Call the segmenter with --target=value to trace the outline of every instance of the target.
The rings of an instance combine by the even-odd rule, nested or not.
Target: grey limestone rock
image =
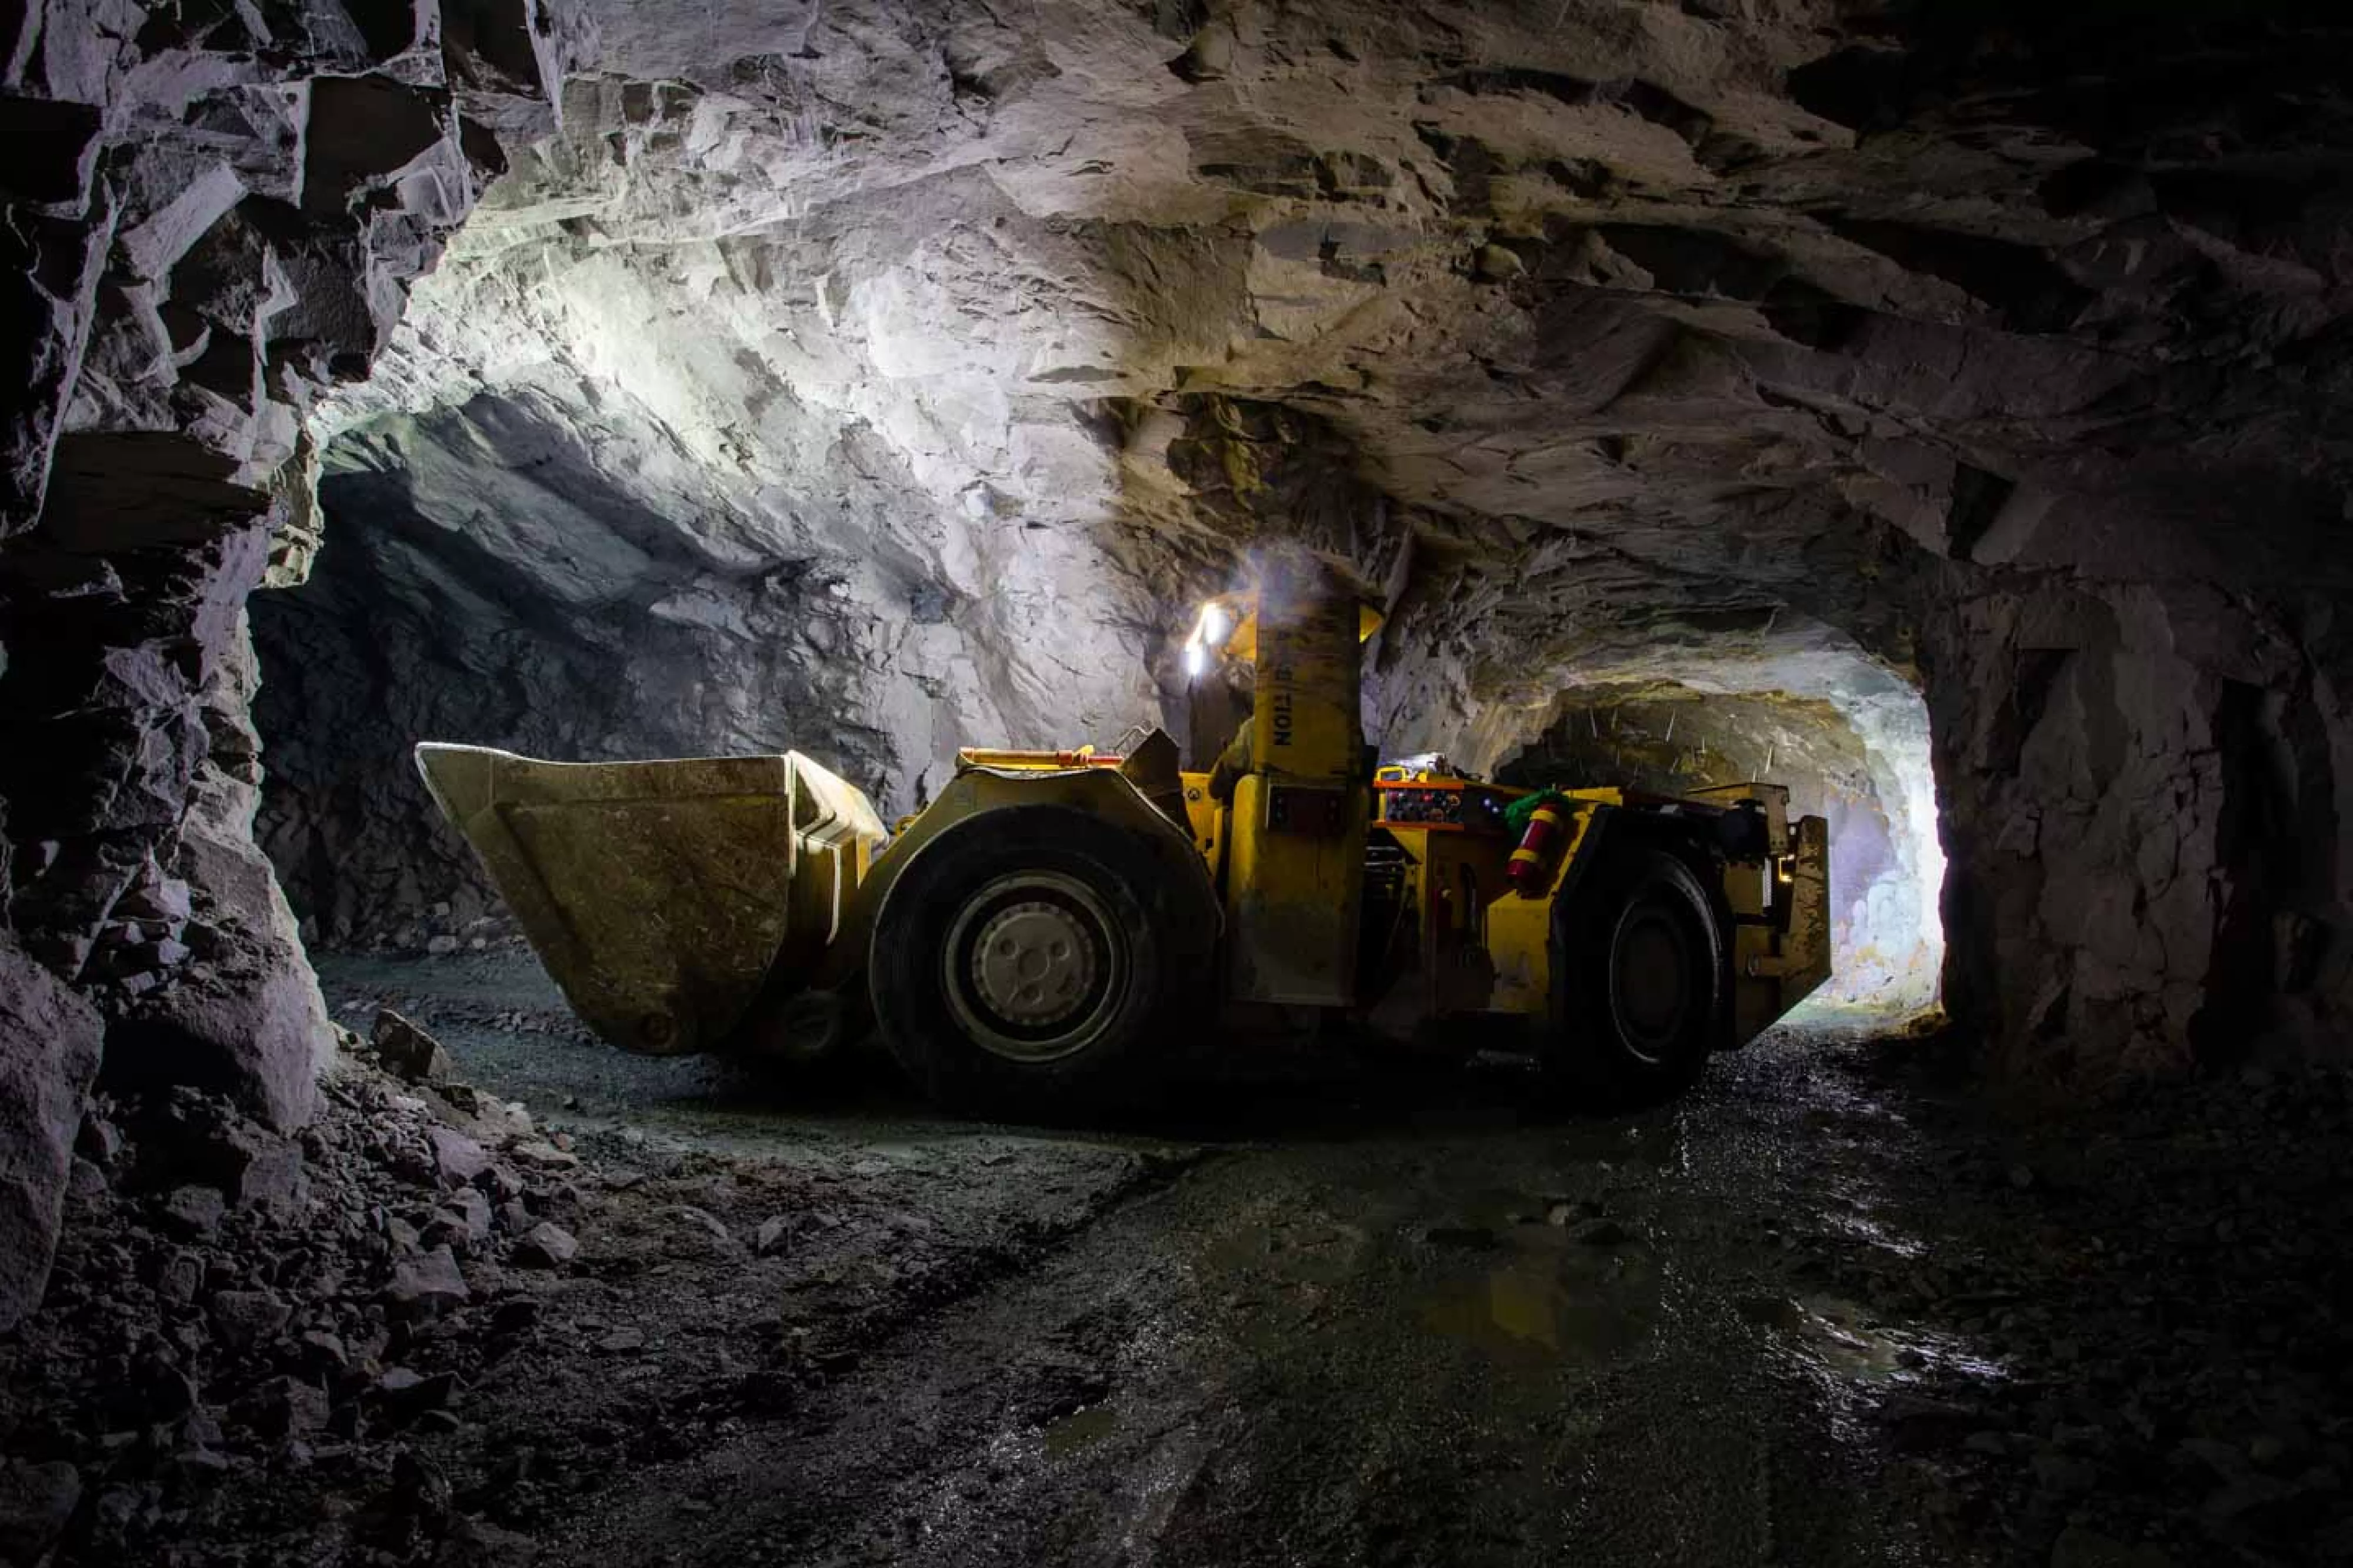
[[[14,945],[0,936],[0,1329],[13,1325],[41,1300],[55,1247],[68,1174],[82,1119],[85,1095],[98,1066],[102,1026],[97,1012]]]

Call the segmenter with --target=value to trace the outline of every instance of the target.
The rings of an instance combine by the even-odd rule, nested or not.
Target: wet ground
[[[1536,1110],[1526,1074],[1497,1058],[1455,1071],[1380,1068],[1311,1051],[1113,1132],[1083,1135],[964,1123],[928,1113],[876,1071],[802,1098],[696,1063],[633,1059],[579,1038],[529,962],[494,955],[438,963],[330,963],[326,986],[354,1024],[386,1002],[430,1026],[474,1082],[519,1100],[632,1187],[646,1171],[688,1197],[723,1184],[744,1203],[696,1197],[736,1253],[648,1255],[584,1222],[584,1277],[550,1301],[551,1345],[483,1379],[471,1404],[500,1412],[464,1463],[480,1469],[547,1429],[536,1492],[485,1506],[534,1541],[542,1562],[620,1563],[1817,1563],[1978,1561],[2093,1565],[2341,1560],[2344,1372],[2281,1353],[2232,1368],[2227,1394],[2201,1391],[2195,1375],[2239,1327],[2237,1292],[2166,1262],[2169,1284],[2140,1311],[2128,1291],[2178,1249],[2168,1227],[2212,1221],[2140,1203],[2135,1121],[2110,1128],[2126,1152],[2105,1167],[2084,1131],[1998,1123],[1940,1088],[1918,1051],[1831,1018],[1781,1030],[1714,1068],[1680,1104],[1630,1116],[1579,1121]],[[867,1205],[781,1247],[834,1251],[763,1277],[744,1245],[780,1171]],[[2342,1343],[2318,1253],[2298,1261],[2275,1298],[2242,1303],[2294,1343]],[[650,1400],[670,1440],[621,1445],[622,1461],[575,1466],[584,1400],[623,1426]],[[648,1325],[583,1375],[579,1344],[618,1322]],[[2251,1192],[2193,1187],[2185,1201],[2242,1207],[2244,1246],[2261,1226]],[[2344,1147],[2340,1079],[2337,1110],[2315,1180]],[[2214,1513],[2215,1499],[2253,1480],[2257,1495]],[[2162,1347],[2204,1343],[2173,1371]]]

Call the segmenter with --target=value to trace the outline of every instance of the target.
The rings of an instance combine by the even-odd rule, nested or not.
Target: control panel
[[[1375,784],[1377,820],[1399,825],[1501,833],[1506,831],[1504,810],[1509,795],[1494,787],[1466,781],[1427,778],[1389,779],[1382,776]]]

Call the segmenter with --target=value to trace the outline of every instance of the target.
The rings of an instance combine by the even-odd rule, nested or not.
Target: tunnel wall
[[[2101,586],[2066,580],[2012,584],[1959,574],[1925,626],[1946,834],[1953,866],[1945,910],[1952,946],[1950,1005],[1995,1040],[2011,1069],[2071,1079],[2265,1057],[2343,1058],[2353,1010],[2352,877],[2344,830],[2353,802],[2353,729],[2341,694],[2353,669],[2335,605],[2170,582]]]
[[[223,1091],[281,1130],[311,1113],[327,1022],[290,915],[250,833],[259,749],[247,715],[255,678],[243,601],[266,576],[298,577],[316,535],[303,416],[321,389],[362,374],[402,310],[406,281],[427,268],[512,147],[553,128],[555,81],[586,40],[572,0],[489,0],[448,28],[434,0],[365,11],[288,5],[164,7],[100,0],[49,0],[0,13],[6,139],[0,274],[10,327],[0,345],[13,395],[0,453],[0,1329],[39,1298],[86,1087],[192,1084]]]
[[[802,751],[866,790],[887,816],[915,810],[948,778],[955,746],[1106,744],[1132,722],[1157,721],[1161,701],[1144,653],[1155,618],[1133,607],[1141,590],[1079,539],[1045,540],[976,576],[947,563],[992,561],[1027,531],[1020,516],[930,508],[888,445],[847,429],[818,456],[839,477],[822,500],[836,537],[783,536],[760,554],[725,555],[711,512],[628,482],[638,447],[659,432],[614,417],[597,439],[525,404],[487,397],[417,419],[382,423],[335,446],[321,494],[332,534],[304,586],[255,599],[256,629],[267,670],[257,716],[273,748],[261,837],[311,935],[332,945],[425,946],[481,935],[500,909],[469,851],[426,797],[409,757],[419,739],[486,744],[563,761]]]

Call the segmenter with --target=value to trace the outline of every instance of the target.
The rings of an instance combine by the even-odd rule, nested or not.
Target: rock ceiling
[[[1686,628],[1708,646],[1810,637],[1819,619],[1904,658],[1902,616],[1854,591],[1891,551],[2030,567],[2089,564],[2139,549],[2152,516],[2211,517],[2211,497],[2294,510],[2341,486],[2346,449],[2316,357],[2343,313],[2336,214],[2295,200],[2314,180],[2232,88],[2231,47],[2148,47],[2106,30],[1957,58],[1893,24],[1841,35],[1838,5],[667,5],[598,4],[601,72],[574,80],[562,137],[519,163],[423,287],[388,361],[333,416],[354,426],[338,467],[398,476],[445,528],[467,520],[447,486],[476,489],[472,530],[565,605],[635,597],[654,618],[763,638],[797,633],[760,618],[779,566],[839,561],[856,601],[970,604],[1013,657],[1003,678],[967,667],[957,630],[885,653],[976,724],[1033,739],[1132,708],[1147,662],[1167,676],[1165,604],[1228,570],[1228,547],[1263,526],[1338,529],[1365,556],[1411,532],[1424,559],[1390,586],[1427,601],[1427,647],[1498,667],[1472,683],[1491,700],[1515,671],[1532,694]],[[1205,487],[1170,456],[1191,425],[1224,447],[1312,466],[1270,510],[1257,460]],[[1281,405],[1297,428],[1235,442],[1231,399]],[[2186,574],[2223,543],[2195,525],[2166,542]],[[2282,79],[2283,103],[2328,85]]]

